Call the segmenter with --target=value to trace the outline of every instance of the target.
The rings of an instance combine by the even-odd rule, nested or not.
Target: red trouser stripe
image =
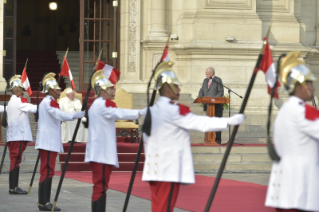
[[[164,182],[152,181],[148,184],[150,184],[151,194],[152,208],[152,212],[160,212],[167,211],[168,203],[169,196],[171,188],[171,182]],[[171,203],[170,211],[172,212],[177,199],[180,185],[180,183],[174,183],[174,187],[172,196]]]
[[[41,163],[40,168],[40,181],[38,182],[42,183],[46,178],[52,178],[54,175],[55,165],[57,154],[57,152],[55,152],[39,149],[40,159]]]
[[[10,171],[12,171],[15,167],[19,167],[20,164],[22,160],[22,155],[26,148],[28,142],[26,141],[12,141],[8,142],[8,147],[10,154],[9,153],[10,161]]]
[[[113,165],[104,164],[100,163],[91,162],[92,174],[92,179],[94,186],[93,185],[92,201],[96,201],[104,194],[105,194],[108,188],[108,184],[110,179],[111,172],[112,174]]]

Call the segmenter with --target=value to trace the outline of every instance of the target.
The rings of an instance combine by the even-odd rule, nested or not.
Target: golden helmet
[[[43,79],[42,82],[43,87],[43,91],[41,92],[46,93],[48,92],[50,88],[53,89],[61,90],[61,89],[58,84],[55,78],[54,78],[56,74],[51,72],[47,74],[46,74]]]
[[[172,67],[174,64],[175,63],[168,61],[170,62],[161,62],[158,66],[155,71],[154,78],[156,82],[155,89],[155,90],[159,90],[163,85],[165,83],[169,84],[169,85],[175,94],[177,93],[175,89],[174,85],[180,85],[180,83]]]
[[[20,88],[25,89],[25,88],[22,83],[21,79],[21,75],[13,75],[15,76],[11,77],[9,84],[10,85],[9,90],[11,90],[15,87],[19,87]]]
[[[287,56],[282,59],[280,65],[279,76],[285,88],[288,92],[290,94],[294,91],[296,83],[305,84],[306,81],[315,81],[316,79],[309,68],[305,65],[305,62],[298,59],[300,55],[300,52],[290,52]]]
[[[94,73],[91,80],[91,85],[94,90],[96,95],[94,96],[98,96],[101,89],[106,91],[106,88],[116,86],[110,82],[106,77],[104,74],[103,76],[104,70],[99,70]]]

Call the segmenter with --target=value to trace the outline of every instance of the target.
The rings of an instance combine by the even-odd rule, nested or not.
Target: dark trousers
[[[223,104],[216,104],[215,107],[215,117],[223,117]],[[216,142],[217,141],[221,141],[221,131],[217,131],[219,132],[215,132],[216,137],[215,135]],[[207,104],[204,104],[204,111],[207,111]]]

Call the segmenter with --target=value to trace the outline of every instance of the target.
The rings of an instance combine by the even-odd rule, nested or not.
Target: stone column
[[[165,0],[151,0],[150,4],[150,17],[149,32],[149,36],[166,37],[167,37],[167,1]]]
[[[4,22],[3,18],[4,14],[4,9],[3,4],[4,6],[3,0],[0,0],[0,92],[4,91],[4,90],[6,87],[6,82],[4,78],[3,77],[3,30]]]

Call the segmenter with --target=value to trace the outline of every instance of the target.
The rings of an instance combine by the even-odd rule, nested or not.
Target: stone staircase
[[[78,90],[79,88],[79,65],[80,67],[79,58],[79,51],[69,51],[67,56],[67,60],[75,83],[76,89],[74,90]],[[93,64],[91,64],[84,67],[84,81],[87,82],[88,82],[90,76],[88,75],[92,72]],[[56,54],[57,54],[60,66],[61,68],[64,59],[65,51],[57,51]],[[67,77],[63,77],[65,78],[64,80],[66,84],[66,87],[71,87],[70,82],[70,81]],[[88,55],[85,55],[85,58],[93,58],[93,52],[87,52]]]

